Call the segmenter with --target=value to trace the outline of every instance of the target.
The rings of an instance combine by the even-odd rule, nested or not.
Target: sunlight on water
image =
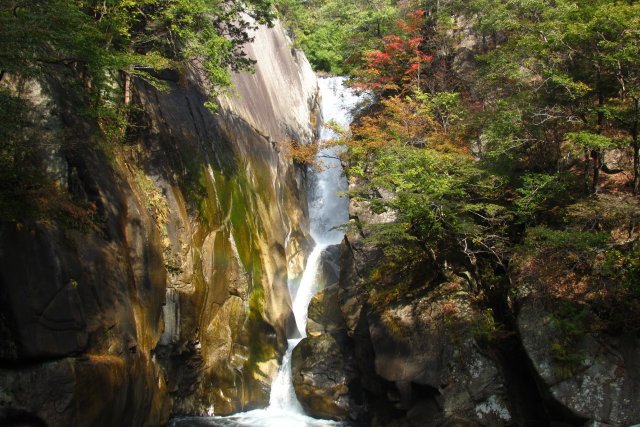
[[[306,337],[307,309],[313,296],[318,290],[317,277],[320,264],[322,251],[330,245],[340,243],[345,233],[336,228],[348,222],[348,199],[339,195],[347,189],[347,181],[343,175],[337,149],[333,147],[320,151],[319,155],[323,165],[322,171],[310,173],[309,207],[311,234],[316,244],[308,258],[306,267],[293,301],[293,311],[297,325],[302,337]],[[302,338],[288,340],[288,347],[283,359],[281,367],[272,385],[269,408],[255,410],[224,417],[191,417],[174,419],[170,425],[176,427],[221,426],[248,427],[311,427],[344,426],[349,424],[333,421],[316,419],[306,416],[296,397],[292,382],[291,359],[294,348]],[[322,99],[323,116],[325,121],[333,120],[345,128],[351,120],[349,112],[358,102],[359,98],[343,86],[345,78],[341,77],[319,78],[319,83]],[[324,129],[322,139],[329,139],[335,137],[330,130]]]

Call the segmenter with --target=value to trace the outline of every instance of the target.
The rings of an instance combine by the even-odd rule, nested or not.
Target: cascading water
[[[321,163],[322,171],[310,173],[309,203],[311,233],[316,245],[308,258],[305,270],[293,300],[293,311],[298,329],[302,338],[288,339],[288,347],[277,375],[272,384],[269,407],[225,417],[189,418],[174,420],[172,427],[195,426],[306,427],[337,426],[344,424],[327,420],[319,420],[306,416],[296,397],[292,382],[291,365],[291,358],[294,348],[306,335],[307,312],[308,306],[314,294],[318,291],[317,278],[322,251],[331,245],[339,243],[345,234],[336,228],[348,222],[348,201],[346,197],[340,197],[340,193],[347,189],[347,183],[342,173],[337,148],[332,147],[321,150],[318,154],[318,159]],[[350,112],[357,103],[359,98],[344,86],[344,77],[319,78],[323,117],[326,122],[331,120],[343,127],[347,127],[351,121]],[[328,129],[324,129],[321,138],[326,140],[336,136]]]

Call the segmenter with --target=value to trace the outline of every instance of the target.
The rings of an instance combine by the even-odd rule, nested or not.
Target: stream
[[[315,419],[306,415],[295,394],[292,381],[291,366],[291,358],[294,348],[306,335],[307,312],[308,306],[314,294],[320,290],[317,281],[322,251],[331,245],[339,244],[345,234],[336,228],[348,222],[348,199],[339,195],[348,188],[338,157],[338,148],[332,147],[318,151],[318,159],[322,166],[320,171],[309,170],[309,209],[311,232],[315,245],[307,260],[306,267],[299,285],[296,290],[291,288],[294,317],[302,338],[288,339],[288,346],[278,373],[272,384],[268,408],[239,413],[224,417],[194,417],[173,419],[171,427],[229,426],[244,427],[303,427],[342,426],[346,424],[334,421]],[[322,102],[322,112],[325,123],[332,120],[346,128],[351,121],[350,112],[360,98],[343,86],[345,77],[325,77],[318,80]],[[330,129],[323,129],[321,139],[326,140],[336,137]]]

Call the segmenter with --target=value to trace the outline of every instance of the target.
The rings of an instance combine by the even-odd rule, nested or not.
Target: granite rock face
[[[358,410],[357,402],[353,400],[354,391],[358,389],[357,371],[352,354],[348,349],[347,335],[343,330],[303,339],[294,350],[292,358],[292,366],[293,382],[296,394],[306,413],[318,418],[344,420],[358,416],[353,412]]]
[[[640,405],[637,404],[640,398],[640,343],[637,338],[630,335],[614,337],[601,334],[586,334],[572,344],[563,344],[571,346],[565,351],[576,356],[570,361],[560,360],[553,350],[562,343],[566,343],[561,330],[554,324],[551,314],[541,306],[524,301],[518,317],[518,327],[525,350],[541,383],[549,398],[568,411],[576,418],[607,425],[633,425],[640,422]]]
[[[308,337],[295,350],[292,362],[296,392],[305,409],[311,414],[339,419],[354,419],[367,425],[436,426],[585,425],[612,426],[636,425],[640,420],[637,403],[640,395],[638,381],[640,344],[634,335],[623,332],[614,336],[585,325],[582,333],[568,320],[562,321],[541,298],[535,298],[535,277],[516,268],[509,273],[514,289],[524,290],[496,307],[509,311],[499,315],[462,271],[438,269],[428,260],[399,274],[385,267],[383,250],[367,242],[367,226],[347,235],[340,246],[339,281],[314,296],[309,307]],[[369,224],[393,221],[393,214],[375,215],[364,202],[351,202],[351,219],[366,218]]]
[[[407,411],[407,418],[411,425],[448,425],[453,422],[469,425],[482,425],[493,426],[510,425],[512,419],[504,378],[497,363],[479,350],[474,338],[472,326],[475,320],[467,314],[474,312],[470,306],[472,299],[459,282],[446,282],[426,294],[386,306],[376,306],[368,315],[369,332],[375,356],[374,361],[376,375],[396,385],[397,393],[390,394],[397,408]]]
[[[511,425],[512,417],[508,404],[505,380],[495,362],[478,350],[470,325],[475,319],[465,317],[464,313],[472,313],[471,305],[472,297],[458,281],[444,283],[435,289],[390,303],[368,299],[364,302],[363,288],[359,288],[358,266],[366,266],[372,259],[355,259],[354,254],[376,255],[376,250],[369,250],[356,240],[353,245],[346,237],[342,245],[342,271],[340,282],[326,288],[314,296],[309,307],[308,336],[294,350],[292,362],[294,387],[299,400],[308,413],[317,417],[357,420],[361,422],[382,425],[401,415],[407,425],[449,425],[463,422],[467,425]]]
[[[219,100],[220,105],[214,114],[206,108],[208,85],[196,63],[182,75],[167,71],[157,74],[170,90],[161,92],[141,80],[133,80],[131,99],[135,107],[134,123],[123,144],[115,143],[108,153],[101,148],[94,123],[76,113],[85,100],[68,86],[75,76],[62,68],[53,68],[48,81],[16,81],[5,75],[1,83],[31,103],[31,126],[25,133],[35,146],[46,139],[39,154],[46,175],[80,213],[31,222],[7,223],[0,226],[0,347],[0,408],[41,419],[48,425],[162,425],[170,413],[227,413],[266,404],[270,385],[286,342],[285,337],[294,327],[286,278],[300,276],[309,246],[304,173],[280,152],[278,143],[288,137],[304,144],[314,142],[318,120],[317,85],[309,64],[301,53],[292,48],[283,28],[259,29],[254,44],[246,48],[258,54],[257,74],[234,76],[237,89]],[[280,90],[283,79],[288,91]]]

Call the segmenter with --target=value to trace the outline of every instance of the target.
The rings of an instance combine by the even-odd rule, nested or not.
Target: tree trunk
[[[634,97],[633,101],[634,109],[634,113],[632,129],[633,162],[634,173],[633,190],[633,194],[637,196],[640,190],[640,159],[639,132],[639,122],[640,116],[639,99]]]
[[[584,151],[584,181],[585,189],[586,193],[591,191],[590,180],[590,152],[587,148]]]
[[[131,75],[128,73],[123,71],[122,73],[123,83],[124,99],[124,103],[125,105],[129,105],[131,101]]]
[[[602,168],[602,159],[603,155],[601,150],[591,150],[591,156],[593,159],[593,176],[591,190],[591,194],[596,194],[598,190],[598,185],[600,173],[600,169]]]
[[[591,193],[597,193],[600,173],[600,170],[602,166],[603,150],[592,150],[591,155],[593,159],[593,178],[591,188]],[[603,106],[604,108],[605,99],[604,94],[599,90],[598,97],[598,101],[597,124],[597,133],[601,134],[603,130],[605,116],[604,115]]]

